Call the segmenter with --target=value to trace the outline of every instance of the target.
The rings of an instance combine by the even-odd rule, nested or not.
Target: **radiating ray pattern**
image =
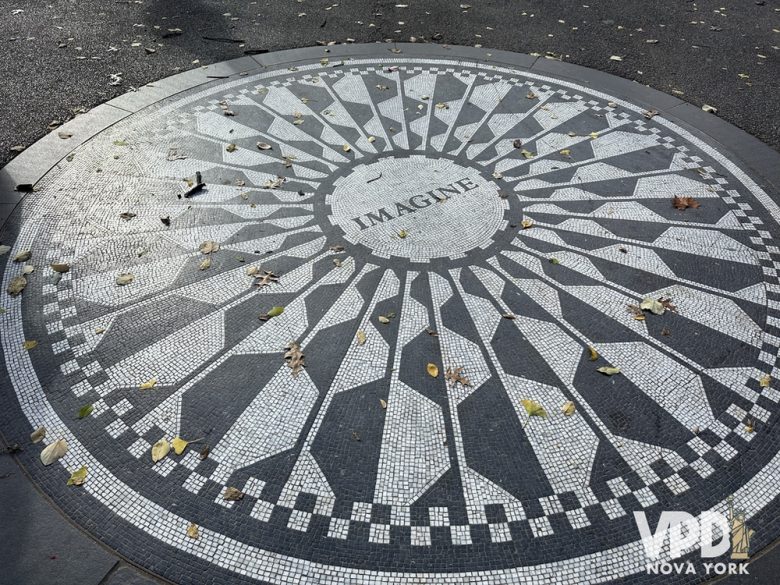
[[[250,522],[260,541],[275,530],[385,548],[442,546],[446,549],[572,537],[592,526],[629,520],[631,512],[692,497],[760,434],[745,430],[770,421],[780,394],[760,381],[774,376],[779,334],[776,255],[759,199],[722,164],[658,117],[649,120],[631,105],[547,79],[456,62],[422,63],[396,60],[300,68],[232,81],[106,131],[56,168],[26,209],[15,249],[32,248],[34,257],[71,264],[70,273],[32,280],[29,293],[42,304],[22,306],[24,332],[39,331],[56,366],[45,375],[57,411],[72,412],[85,402],[95,406],[85,428],[104,438],[105,466],[124,465],[212,511]],[[153,465],[149,451],[157,440],[178,436],[202,441]],[[662,316],[630,309],[646,298],[669,300]],[[297,369],[284,356],[292,343],[299,344],[306,364]],[[701,207],[679,210],[671,205],[673,196],[695,198]],[[527,399],[543,406],[546,416],[528,416]],[[245,493],[241,502],[223,500],[228,486]],[[206,187],[185,198],[197,171]],[[219,242],[219,250],[206,255],[198,247],[205,241]],[[132,284],[117,286],[119,273],[133,273]],[[596,369],[617,366],[621,374],[607,377]],[[272,307],[284,307],[282,314],[261,319]]]

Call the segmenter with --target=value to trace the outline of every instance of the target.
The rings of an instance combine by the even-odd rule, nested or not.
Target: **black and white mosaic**
[[[540,75],[460,60],[393,59],[313,63],[210,84],[144,110],[98,135],[55,167],[9,221],[14,238],[3,276],[2,348],[11,391],[25,416],[16,423],[28,432],[43,424],[47,443],[65,437],[70,447],[60,471],[40,468],[32,473],[73,518],[99,532],[100,518],[119,519],[129,528],[100,535],[123,554],[162,574],[174,548],[193,561],[171,573],[186,583],[234,578],[271,583],[595,583],[643,573],[647,561],[632,513],[642,511],[655,518],[663,510],[724,510],[729,496],[753,516],[777,495],[777,440],[772,432],[780,394],[774,387],[780,327],[778,206],[738,166],[680,127],[611,96]],[[29,248],[36,269],[21,297],[4,292],[24,266],[10,259]],[[177,437],[196,443],[153,464],[152,444]],[[629,310],[646,298],[669,299],[673,307],[658,315]],[[82,488],[65,487],[66,472],[85,465],[90,475]],[[289,343],[299,343],[306,361],[299,371],[284,359]],[[693,197],[700,207],[675,209],[672,197]],[[547,417],[529,417],[523,400],[539,403]],[[238,502],[223,499],[231,486],[245,494]],[[55,275],[49,263],[68,263],[71,271]],[[618,366],[621,374],[605,377],[597,367]],[[85,403],[95,408],[84,420],[75,415]],[[219,250],[203,255],[203,242],[218,242]],[[259,319],[273,307],[285,308],[277,317]],[[199,525],[199,539],[187,537],[190,523]],[[206,186],[190,194],[197,172]],[[116,277],[127,272],[135,278],[121,287]]]

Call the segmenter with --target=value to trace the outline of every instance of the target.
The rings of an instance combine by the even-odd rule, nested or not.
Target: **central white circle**
[[[489,246],[496,232],[505,227],[504,212],[508,207],[506,200],[500,198],[498,186],[473,169],[461,166],[448,159],[434,159],[423,156],[413,156],[406,158],[387,158],[371,164],[356,167],[351,174],[336,181],[333,193],[326,198],[333,212],[329,220],[343,230],[348,241],[365,246],[381,257],[398,256],[421,262],[436,258],[458,258],[471,249]]]

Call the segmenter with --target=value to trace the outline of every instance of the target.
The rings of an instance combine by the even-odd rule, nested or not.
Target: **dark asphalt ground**
[[[676,95],[698,106],[706,103],[719,109],[717,114],[780,150],[780,118],[778,114],[780,79],[780,0],[557,0],[257,0],[0,0],[0,166],[12,158],[11,146],[31,144],[44,135],[53,119],[62,121],[136,87],[186,69],[237,57],[252,49],[275,50],[335,42],[428,41],[553,55],[566,61],[616,74]],[[121,73],[122,84],[110,86],[111,74]],[[180,29],[181,33],[170,37],[169,29]]]

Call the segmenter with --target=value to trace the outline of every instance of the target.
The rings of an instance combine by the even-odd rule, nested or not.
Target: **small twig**
[[[382,174],[380,171],[380,174],[378,176],[367,181],[367,185],[369,183],[371,183],[382,178]]]

